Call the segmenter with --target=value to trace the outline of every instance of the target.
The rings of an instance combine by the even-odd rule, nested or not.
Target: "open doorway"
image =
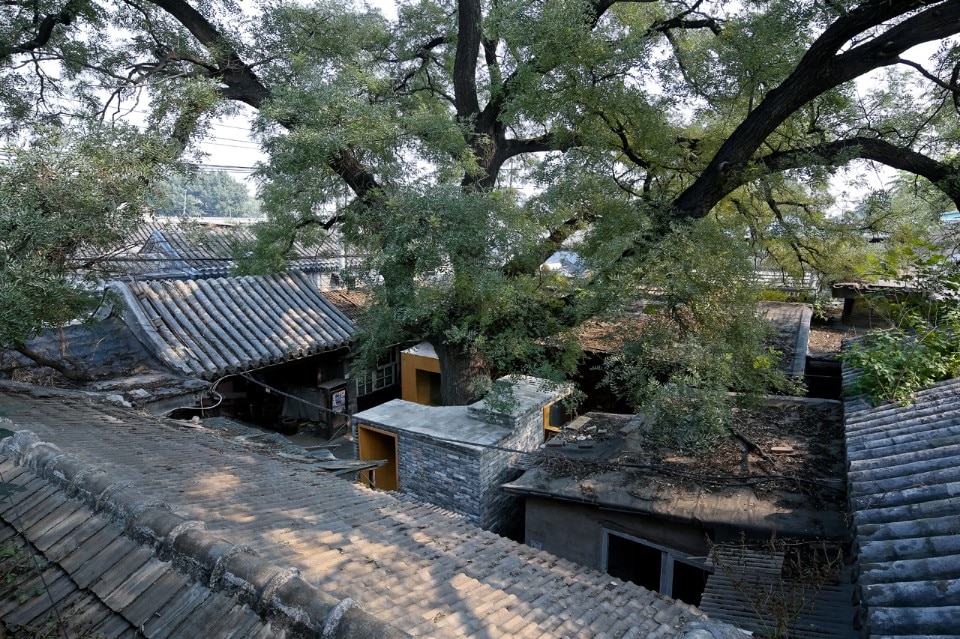
[[[417,403],[432,406],[442,406],[441,385],[441,377],[440,373],[420,369],[416,369]]]
[[[363,460],[386,460],[386,464],[375,469],[365,471],[360,474],[361,481],[371,487],[386,490],[394,491],[398,490],[397,438],[395,434],[373,428],[363,424],[358,424],[357,428],[358,442],[358,459]]]
[[[702,562],[678,552],[622,533],[604,530],[603,551],[603,568],[608,574],[695,606],[699,606],[709,572]]]

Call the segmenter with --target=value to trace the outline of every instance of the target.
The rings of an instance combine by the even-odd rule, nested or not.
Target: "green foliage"
[[[771,329],[755,310],[759,292],[749,284],[751,267],[747,247],[707,220],[688,228],[677,228],[650,252],[636,273],[645,298],[643,313],[632,324],[633,331],[620,354],[609,357],[605,367],[605,382],[622,397],[629,398],[637,409],[644,412],[653,427],[651,436],[660,441],[680,448],[702,448],[726,434],[734,403],[751,401],[766,393],[797,390],[778,366],[780,357],[768,344]]]
[[[911,404],[916,392],[944,380],[960,376],[960,274],[957,264],[936,253],[918,254],[915,249],[902,248],[902,257],[910,256],[911,269],[906,273],[900,271],[898,275],[907,277],[903,291],[897,298],[877,297],[871,300],[871,306],[890,322],[891,328],[872,330],[841,355],[844,362],[860,372],[850,386],[851,393],[865,393],[872,402],[891,401],[904,405]]]
[[[15,539],[0,544],[0,598],[7,599],[14,599],[21,603],[43,593],[42,587],[38,586],[28,589],[23,589],[23,584],[37,569],[38,561],[24,545],[20,540]]]
[[[177,2],[104,5],[72,0],[64,6],[43,2],[0,18],[0,106],[9,132],[25,120],[57,122],[65,115],[54,95],[66,97],[79,116],[103,120],[146,93],[150,100],[148,125],[185,145],[229,99],[257,109],[256,134],[270,157],[259,174],[264,208],[271,217],[251,255],[250,268],[279,269],[293,240],[316,242],[332,227],[366,252],[377,304],[362,335],[371,362],[384,345],[429,338],[495,372],[535,372],[557,378],[573,369],[578,355],[570,330],[585,318],[622,306],[641,294],[648,298],[649,343],[629,354],[663,390],[663,406],[691,402],[686,387],[721,397],[721,389],[764,386],[768,360],[746,292],[740,240],[748,238],[753,255],[794,275],[847,276],[871,253],[865,234],[890,219],[878,207],[840,221],[829,214],[832,171],[858,155],[853,147],[828,157],[822,145],[858,137],[880,138],[942,159],[956,153],[958,138],[951,93],[916,72],[893,73],[868,93],[852,85],[801,83],[805,90],[776,91],[802,65],[825,57],[805,55],[814,38],[857,7],[868,25],[872,14],[887,12],[883,25],[905,24],[928,6],[853,2],[589,2],[585,0],[476,2],[476,16],[450,0],[401,1],[393,23],[366,7],[330,0],[305,3],[271,0],[245,18],[232,0],[206,0],[194,5],[213,32],[199,28]],[[702,199],[718,227],[709,237],[671,227],[670,219],[704,213],[675,205],[704,174],[723,177]],[[60,273],[30,266],[39,291],[53,291],[52,317],[0,333],[13,340],[80,307]],[[36,35],[36,17],[66,8],[73,12],[36,53],[46,64],[14,69],[34,54],[14,54],[15,47]],[[583,252],[591,276],[571,283],[538,268],[560,246]],[[741,137],[731,162],[710,163],[736,130],[756,113],[780,125],[752,141]],[[877,61],[856,58],[886,26],[848,36],[850,58],[834,68],[873,68]],[[945,40],[931,71],[948,77],[957,56],[956,44]],[[643,404],[661,392],[646,383],[621,385]],[[801,96],[800,102],[764,111],[763,102],[774,96]],[[193,202],[167,195],[181,214]],[[9,301],[30,300],[24,284]],[[478,35],[477,47],[462,46]]]
[[[168,156],[170,148],[150,137],[122,127],[95,127],[80,132],[55,128],[39,129],[24,146],[9,148],[10,160],[0,166],[0,344],[19,344],[47,326],[55,326],[76,319],[97,304],[100,296],[94,286],[97,265],[110,251],[123,244],[143,219],[147,186],[156,173],[161,159]]]
[[[538,232],[526,209],[507,193],[464,193],[452,188],[427,188],[420,192],[407,192],[393,200],[387,209],[362,212],[356,216],[357,226],[348,225],[348,240],[371,250],[370,271],[383,278],[374,285],[374,305],[361,322],[360,349],[363,364],[370,367],[389,344],[424,338],[472,355],[493,376],[520,372],[559,381],[575,369],[579,353],[563,303],[562,294],[572,291],[570,283],[552,273],[536,270],[532,274],[506,275],[501,265],[528,253]]]
[[[149,201],[156,215],[162,216],[209,217],[252,217],[259,214],[259,203],[248,194],[247,188],[227,173],[218,171],[210,172],[201,172],[186,175],[175,174],[154,186]]]

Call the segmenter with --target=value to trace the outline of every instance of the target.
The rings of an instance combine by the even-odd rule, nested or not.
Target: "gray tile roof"
[[[32,432],[22,431],[0,443],[0,473],[9,486],[19,488],[0,506],[0,536],[8,535],[7,543],[25,541],[22,552],[34,554],[26,564],[14,596],[0,604],[0,618],[9,626],[40,627],[48,623],[60,623],[68,632],[101,637],[273,637],[283,639],[291,629],[298,636],[403,638],[405,634],[359,610],[350,600],[337,600],[304,582],[294,572],[269,565],[249,550],[203,531],[201,522],[190,522],[172,513],[165,504],[146,499],[130,486],[38,439]],[[28,569],[38,565],[45,575]]]
[[[273,566],[295,565],[306,582],[357,601],[365,610],[415,636],[446,638],[475,637],[483,639],[573,637],[595,638],[682,637],[688,621],[702,616],[695,608],[471,526],[460,516],[389,493],[377,492],[316,470],[310,460],[279,453],[253,440],[217,434],[202,427],[148,416],[115,407],[94,405],[85,400],[46,399],[0,393],[0,407],[8,418],[108,473],[115,481],[132,481],[147,498],[167,501],[179,517],[204,522],[207,532],[250,547]]]
[[[194,222],[180,227],[165,228],[153,227],[140,253],[143,262],[155,261],[146,267],[158,276],[188,277],[193,278],[227,276],[236,265],[234,258],[239,247],[252,244],[257,240],[255,235],[248,227],[230,226],[208,227]],[[291,267],[305,272],[330,271],[339,271],[356,262],[355,258],[346,259],[343,255],[345,250],[336,236],[332,233],[321,245],[313,247],[294,242],[288,251]]]
[[[100,268],[117,276],[130,275],[143,279],[226,277],[237,265],[235,258],[238,252],[256,242],[256,237],[249,225],[218,225],[205,218],[155,218],[138,229],[109,255],[102,255],[102,251],[81,250],[78,259],[87,260],[98,258]],[[291,267],[306,272],[342,272],[356,269],[360,261],[342,243],[336,234],[332,233],[316,246],[295,242],[288,248],[287,255]]]
[[[777,632],[784,633],[792,639],[848,639],[854,635],[851,600],[850,567],[843,565],[842,553],[836,553],[836,549],[820,553],[810,546],[803,549],[804,554],[793,553],[788,557],[786,551],[791,546],[781,540],[773,540],[764,548],[752,548],[740,545],[720,545],[712,549],[707,562],[716,570],[708,577],[700,606],[712,619],[724,621],[753,632],[758,636],[778,636]],[[810,559],[814,556],[822,557],[822,564]]]
[[[298,271],[274,275],[221,278],[198,280],[166,280],[131,282],[116,282],[111,286],[124,298],[126,321],[158,359],[177,372],[207,379],[300,358],[347,346],[356,327],[350,320],[324,298],[311,278]]]
[[[914,405],[904,407],[887,403],[872,408],[861,396],[845,400],[846,445],[849,468],[849,494],[857,552],[859,600],[862,606],[860,621],[869,637],[960,637],[960,379],[954,379],[917,393]],[[850,382],[853,372],[845,370],[845,383]]]

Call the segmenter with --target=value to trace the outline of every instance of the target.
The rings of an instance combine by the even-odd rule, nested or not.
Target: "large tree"
[[[328,2],[308,6],[271,2],[247,22],[229,16],[235,6],[170,0],[25,2],[5,5],[0,58],[6,62],[4,105],[11,121],[28,113],[88,109],[108,115],[138,90],[150,90],[157,124],[166,122],[178,139],[186,139],[200,118],[235,101],[259,110],[258,131],[270,155],[263,198],[277,225],[291,233],[338,228],[370,252],[382,283],[370,344],[419,337],[431,339],[440,354],[447,403],[462,402],[474,393],[473,381],[494,371],[531,370],[552,375],[572,361],[562,331],[641,285],[639,266],[686,224],[713,214],[757,229],[789,227],[792,219],[824,225],[822,187],[831,170],[857,159],[876,161],[926,178],[956,203],[960,196],[955,157],[960,53],[950,38],[960,32],[960,1],[766,2],[729,7],[723,2],[565,0],[534,3],[515,0],[400,3],[397,22]],[[538,265],[577,231],[586,233],[579,247],[591,265],[591,280],[576,285],[544,276]],[[786,240],[799,260],[815,260],[819,249],[797,235]],[[855,80],[887,67],[899,70],[870,89],[858,89]],[[66,91],[70,85],[83,101],[51,107],[51,91]],[[913,46],[940,42],[931,59],[906,55]],[[62,62],[60,75],[50,76],[51,60]]]

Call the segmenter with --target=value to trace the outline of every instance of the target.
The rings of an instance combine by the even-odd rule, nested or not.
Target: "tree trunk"
[[[466,350],[459,345],[442,343],[442,340],[433,340],[433,344],[439,360],[441,375],[441,398],[443,406],[460,406],[469,404],[476,401],[477,381],[489,380],[489,372],[485,364],[472,349]]]
[[[92,376],[88,370],[78,366],[69,366],[66,359],[57,359],[46,357],[42,353],[35,351],[24,345],[15,346],[16,351],[33,361],[39,365],[53,369],[71,381],[88,381],[92,379]]]

